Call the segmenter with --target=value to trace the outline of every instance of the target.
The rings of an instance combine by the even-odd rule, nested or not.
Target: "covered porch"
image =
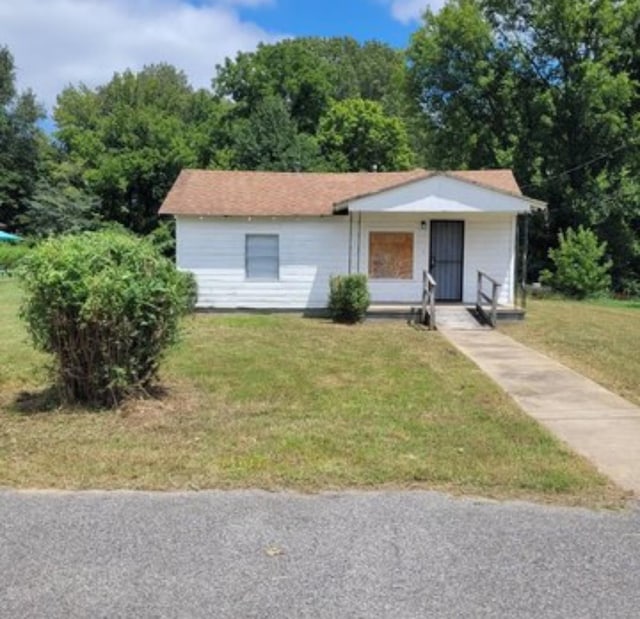
[[[532,207],[540,208],[541,204],[514,193],[504,192],[442,174],[353,200],[341,206],[349,215],[349,272],[367,274],[372,300],[372,311],[381,313],[406,312],[419,307],[423,316],[435,304],[460,304],[472,307],[487,321],[493,324],[501,317],[520,318],[523,313],[518,292],[526,264],[526,245],[519,241],[524,235],[525,217]]]

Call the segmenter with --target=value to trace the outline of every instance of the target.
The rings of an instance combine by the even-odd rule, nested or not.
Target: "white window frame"
[[[249,281],[279,281],[280,277],[280,240],[278,234],[265,234],[258,233],[254,234],[245,234],[245,279]],[[250,256],[250,238],[267,238],[275,240],[276,257],[275,276],[258,277],[250,275],[250,260],[260,259],[260,256]]]

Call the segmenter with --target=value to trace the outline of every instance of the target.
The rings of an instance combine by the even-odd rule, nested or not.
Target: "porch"
[[[464,213],[446,218],[420,213],[361,213],[352,217],[350,271],[368,275],[372,304],[369,317],[403,318],[435,329],[438,325],[488,325],[494,328],[499,321],[523,319],[525,302],[522,292],[526,262],[526,244],[519,240],[527,235],[525,217],[510,213]]]
[[[519,241],[526,238],[526,215],[531,209],[540,207],[528,198],[510,191],[503,191],[445,174],[441,174],[376,193],[356,198],[339,205],[336,211],[349,216],[349,257],[348,272],[367,274],[374,311],[382,313],[410,312],[412,307],[420,307],[421,321],[427,321],[429,313],[424,305],[426,275],[433,281],[431,302],[439,304],[457,303],[475,307],[479,315],[491,325],[504,318],[520,318],[524,313],[516,310],[517,290],[526,269],[526,244]],[[478,273],[482,274],[479,292]]]
[[[457,329],[468,329],[489,327],[495,328],[498,322],[520,320],[525,319],[526,295],[524,286],[518,296],[519,305],[502,305],[498,303],[500,283],[481,271],[477,272],[476,304],[456,303],[437,303],[437,282],[426,269],[423,273],[423,283],[422,298],[419,304],[390,303],[386,304],[373,304],[367,313],[370,318],[402,318],[414,323],[426,326],[433,331],[440,326]]]
[[[444,303],[437,305],[437,321],[435,327],[441,327],[457,329],[486,328],[492,327],[480,318],[473,304],[455,303]],[[409,304],[399,304],[372,304],[367,313],[367,320],[401,320],[420,325],[424,324],[421,317],[421,303]],[[522,320],[526,317],[526,310],[515,306],[498,306],[497,311],[497,323]],[[425,328],[430,328],[425,323]]]

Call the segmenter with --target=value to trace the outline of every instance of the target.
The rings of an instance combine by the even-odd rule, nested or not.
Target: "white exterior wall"
[[[176,217],[177,263],[179,268],[193,272],[197,280],[199,293],[198,308],[230,308],[297,309],[326,307],[329,288],[329,277],[333,274],[343,274],[348,272],[349,220],[347,215],[322,218],[217,218]],[[247,234],[275,234],[279,236],[279,254],[280,264],[278,281],[258,281],[245,279],[245,238]]]
[[[515,243],[516,239],[516,214],[497,215],[478,215],[467,218],[465,228],[464,276],[463,287],[463,300],[467,303],[475,303],[477,290],[477,271],[481,270],[502,284],[498,300],[500,304],[509,305],[514,304],[516,251]],[[490,285],[485,281],[485,291],[490,294]]]
[[[353,271],[367,274],[368,270],[369,233],[373,231],[410,232],[414,233],[414,271],[412,280],[380,280],[370,279],[369,284],[373,303],[417,303],[421,300],[423,270],[428,267],[430,228],[430,220],[460,220],[465,221],[463,269],[463,303],[475,303],[477,287],[477,271],[481,270],[501,283],[499,302],[506,305],[512,304],[514,296],[515,242],[516,215],[512,213],[500,214],[492,213],[460,215],[448,213],[435,214],[383,213],[353,213],[353,234],[351,250]],[[421,228],[421,221],[426,221],[426,229]]]
[[[477,270],[481,270],[502,283],[499,302],[506,305],[512,304],[514,296],[515,236],[516,214],[469,214],[465,216],[403,213],[353,213],[350,224],[348,215],[329,218],[269,219],[177,217],[177,267],[194,272],[198,283],[198,307],[227,309],[240,308],[285,309],[326,308],[330,275],[348,273],[350,261],[352,272],[368,273],[369,232],[373,231],[410,232],[414,233],[414,267],[412,280],[369,280],[373,303],[418,303],[422,292],[422,271],[428,266],[430,226],[431,219],[460,220],[465,222],[464,242],[463,303],[475,303]],[[247,280],[245,276],[245,238],[247,234],[275,234],[279,236],[280,276],[278,281]],[[351,262],[348,254],[351,224]],[[426,230],[421,227],[421,221],[426,221]]]

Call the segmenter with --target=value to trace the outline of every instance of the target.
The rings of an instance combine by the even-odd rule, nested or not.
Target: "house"
[[[517,216],[545,205],[522,194],[510,170],[435,172],[420,170],[384,173],[296,173],[183,170],[161,206],[160,215],[172,215],[176,218],[177,265],[196,274],[199,292],[198,307],[206,308],[312,309],[326,307],[331,274],[367,273],[373,304],[419,304],[423,291],[423,272],[428,271],[437,282],[436,297],[437,301],[475,303],[477,291],[477,271],[482,271],[499,283],[499,303],[508,307],[514,303],[516,260]]]

